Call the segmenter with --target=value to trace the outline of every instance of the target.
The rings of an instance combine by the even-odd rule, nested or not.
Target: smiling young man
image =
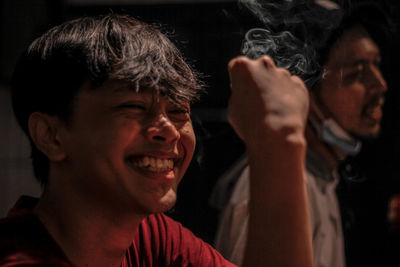
[[[174,205],[178,186],[191,160],[195,146],[195,138],[190,117],[190,103],[196,99],[201,88],[194,73],[171,42],[155,28],[127,16],[113,14],[104,16],[77,19],[52,28],[32,43],[20,60],[15,71],[12,88],[13,107],[18,122],[27,135],[32,145],[32,159],[36,178],[43,184],[43,193],[39,200],[22,196],[6,218],[0,220],[0,266],[205,266],[233,266],[212,248],[196,237],[188,230],[162,213]],[[239,57],[232,60],[228,66],[231,77],[230,121],[247,145],[252,176],[251,224],[265,226],[250,234],[245,266],[304,267],[312,266],[308,212],[304,183],[305,138],[304,133],[308,103],[308,94],[301,80],[275,65],[271,58],[265,57],[255,60]],[[287,213],[279,212],[282,205],[287,206]],[[267,179],[264,174],[267,167],[271,173]],[[284,185],[288,182],[293,184],[289,191]]]

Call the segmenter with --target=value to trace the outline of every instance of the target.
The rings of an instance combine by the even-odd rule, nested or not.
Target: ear
[[[28,126],[31,138],[38,149],[49,158],[50,161],[60,161],[64,160],[67,156],[60,139],[60,132],[62,129],[62,125],[60,121],[57,117],[42,113],[38,112],[33,112],[29,117],[28,122]]]

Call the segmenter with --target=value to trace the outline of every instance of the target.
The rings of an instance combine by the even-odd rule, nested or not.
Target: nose
[[[163,114],[158,114],[153,118],[146,129],[146,135],[149,140],[158,142],[167,143],[173,142],[179,139],[180,138],[180,134],[173,122],[165,115]]]
[[[387,91],[387,84],[379,68],[373,65],[369,68],[369,73],[366,78],[366,84],[369,89],[373,90],[374,93],[379,93],[381,94]]]

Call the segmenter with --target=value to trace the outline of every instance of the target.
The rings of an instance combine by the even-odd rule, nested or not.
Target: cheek
[[[191,159],[193,155],[196,143],[196,140],[193,128],[191,124],[189,123],[188,122],[185,126],[180,129],[181,142],[185,150],[186,156],[186,160],[190,162]]]
[[[82,151],[86,151],[82,154],[90,154],[90,158],[91,158],[103,163],[107,162],[108,165],[115,164],[121,164],[121,160],[128,146],[131,147],[134,139],[136,143],[139,139],[138,134],[138,129],[131,123],[109,121],[106,123],[91,128],[92,130],[86,133],[86,137],[80,141],[78,148]]]
[[[194,151],[196,144],[196,139],[192,125],[189,121],[179,129],[180,137],[180,142],[182,146],[185,151],[185,163],[184,163],[186,167],[188,166],[193,156]]]
[[[324,102],[334,115],[338,116],[342,116],[346,117],[360,114],[362,109],[364,98],[364,89],[360,86],[353,86],[351,87],[330,88],[332,90],[327,90],[323,96]]]
[[[338,104],[342,106],[344,111],[350,114],[353,114],[357,115],[361,114],[363,106],[365,94],[365,89],[361,86],[352,86],[354,87],[341,88],[342,94],[338,95],[341,97],[338,100]]]
[[[100,137],[104,139],[103,142],[106,141],[108,142],[110,146],[125,148],[130,145],[134,141],[138,141],[142,135],[141,133],[142,129],[139,123],[136,122],[136,121],[121,119],[119,120],[111,121],[107,124],[102,127],[106,129],[103,133],[102,137]]]

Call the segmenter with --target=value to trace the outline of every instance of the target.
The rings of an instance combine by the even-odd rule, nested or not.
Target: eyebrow
[[[356,60],[352,62],[349,64],[347,65],[352,66],[356,66],[361,64],[364,65],[369,63],[369,60],[363,59],[360,59]]]
[[[349,62],[342,67],[348,68],[352,68],[357,66],[361,64],[364,65],[369,64],[371,61],[367,59],[361,58],[363,59],[358,59],[354,61],[350,62]],[[377,61],[379,62],[381,61],[381,57],[380,56],[376,56],[378,57],[374,58],[372,62],[376,63],[375,62]]]

